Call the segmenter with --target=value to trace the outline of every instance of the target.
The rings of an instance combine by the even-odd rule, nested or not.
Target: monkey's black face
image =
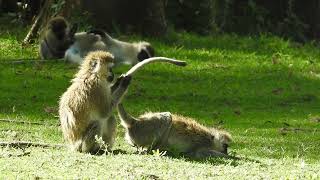
[[[107,81],[111,83],[114,79],[114,74],[111,68],[110,67],[107,75]]]
[[[227,144],[223,144],[223,149],[222,153],[223,153],[227,155],[228,153],[228,149],[229,145]]]
[[[67,26],[59,27],[54,26],[52,27],[52,31],[53,31],[57,39],[61,42],[60,47],[57,48],[62,51],[63,51],[69,48],[75,41],[75,37],[74,37],[78,27],[75,23],[71,29],[67,28]]]
[[[61,32],[59,32],[55,34],[57,39],[58,39],[60,43],[56,46],[57,51],[65,52],[75,41],[74,34],[71,34],[65,31]]]
[[[62,40],[66,38],[66,30],[64,29],[62,30],[56,31],[55,34],[57,39],[61,41]]]
[[[148,58],[149,58],[153,57],[155,53],[154,54],[154,49],[149,45],[145,46],[143,49],[142,47],[139,53],[138,52],[137,58],[140,62]]]

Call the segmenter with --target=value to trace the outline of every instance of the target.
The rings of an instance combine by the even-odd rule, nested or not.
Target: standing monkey
[[[116,123],[115,119],[112,115],[112,110],[120,101],[123,95],[126,91],[131,79],[131,76],[121,76],[112,88],[110,82],[107,80],[111,73],[110,68],[113,63],[113,56],[109,53],[102,51],[96,51],[88,54],[80,67],[80,69],[73,80],[71,85],[61,97],[59,105],[59,113],[63,135],[70,145],[72,150],[83,152],[96,153],[100,150],[100,146],[96,141],[95,136],[103,137],[101,138],[107,145],[109,150],[111,149],[114,141],[116,128]]]
[[[146,113],[137,118],[133,117],[126,112],[122,104],[118,103],[118,112],[122,125],[126,130],[126,139],[131,145],[151,149],[158,149],[185,155],[191,157],[199,158],[214,157],[228,157],[227,149],[231,141],[231,137],[228,133],[224,131],[206,127],[198,123],[194,120],[190,118],[169,113],[171,112],[151,113]]]

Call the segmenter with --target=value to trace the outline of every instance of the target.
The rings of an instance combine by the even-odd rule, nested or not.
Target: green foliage
[[[172,0],[168,1],[167,0],[166,14],[170,23],[172,23],[175,27],[179,29],[183,29],[189,31],[194,31],[202,34],[206,34],[214,30],[214,26],[213,5],[213,0],[199,0],[195,1],[181,0]]]
[[[167,7],[166,9],[169,22],[179,29],[201,33],[232,32],[240,34],[250,34],[271,33],[295,40],[305,42],[309,39],[315,38],[319,38],[316,32],[312,34],[310,32],[319,31],[318,22],[317,20],[310,20],[317,17],[315,13],[319,11],[318,6],[313,7],[316,1],[309,1],[304,4],[296,0],[276,1],[265,1],[243,0],[236,1],[234,0],[210,0],[192,1],[174,0],[167,2]],[[310,17],[308,10],[316,17]]]
[[[288,3],[288,7],[286,12],[287,16],[284,18],[282,22],[279,22],[278,33],[285,37],[290,38],[290,37],[294,39],[302,41],[306,41],[307,39],[306,33],[309,25],[302,21],[294,11],[295,1],[296,0],[289,0]]]
[[[50,8],[51,13],[52,11],[52,16],[54,16],[58,15],[59,11],[60,13],[66,2],[64,1],[66,0],[55,0],[52,4]]]

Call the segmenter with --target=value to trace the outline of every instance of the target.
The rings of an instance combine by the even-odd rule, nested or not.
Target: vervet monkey
[[[149,42],[144,42],[130,43],[118,40],[113,38],[106,33],[102,31],[98,30],[92,30],[94,31],[75,33],[75,43],[66,51],[65,58],[67,61],[80,64],[83,60],[83,58],[88,52],[96,50],[101,50],[110,52],[114,57],[116,66],[123,64],[135,65],[137,63],[146,59],[154,56],[154,50]]]
[[[56,59],[64,57],[67,61],[75,63],[81,64],[84,58],[89,52],[97,50],[101,50],[109,52],[113,55],[115,60],[114,65],[126,64],[133,65],[143,60],[154,56],[154,50],[151,45],[147,42],[143,42],[131,43],[118,40],[113,38],[106,33],[101,30],[94,30],[87,32],[80,32],[76,33],[78,27],[75,25],[71,28],[67,21],[62,17],[56,17],[51,19],[48,24],[44,31],[44,35],[40,42],[39,52],[42,59]]]
[[[126,91],[131,79],[131,76],[120,77],[116,83],[116,87],[111,87],[111,85],[107,78],[110,73],[110,67],[112,66],[114,59],[111,54],[103,51],[96,51],[88,53],[84,61],[80,66],[80,69],[73,80],[71,85],[61,97],[59,105],[59,114],[62,130],[64,137],[70,145],[71,149],[76,151],[83,152],[96,153],[101,149],[95,138],[96,137],[102,137],[102,139],[107,145],[109,150],[111,149],[114,142],[116,127],[116,123],[115,119],[112,115],[112,111]]]
[[[50,20],[47,25],[43,33],[43,35],[40,41],[39,53],[41,57],[41,59],[56,59],[63,58],[65,55],[66,50],[74,43],[74,34],[76,33],[77,29],[77,25],[75,25],[70,29],[69,25],[66,20],[62,17],[55,17]]]
[[[126,130],[126,139],[132,146],[141,147],[149,149],[158,149],[170,152],[177,153],[196,158],[217,157],[228,157],[228,147],[231,141],[231,136],[227,132],[213,128],[208,128],[198,123],[194,120],[190,118],[165,112],[155,113],[150,112],[142,115],[137,118],[133,117],[126,112],[121,102],[118,105],[118,112],[122,125]]]
[[[59,105],[59,114],[63,133],[65,138],[71,146],[71,149],[80,152],[85,152],[96,153],[100,147],[95,138],[97,136],[102,137],[102,140],[107,144],[109,149],[111,149],[114,141],[116,126],[115,118],[111,114],[113,109],[120,102],[122,97],[125,93],[131,80],[132,75],[143,66],[149,63],[160,61],[167,62],[181,66],[185,66],[187,62],[160,57],[151,58],[137,64],[133,67],[125,74],[121,76],[112,86],[109,79],[113,75],[110,68],[113,63],[113,56],[109,53],[102,51],[89,52],[84,61],[80,66],[80,70],[72,81],[72,84],[62,96]]]

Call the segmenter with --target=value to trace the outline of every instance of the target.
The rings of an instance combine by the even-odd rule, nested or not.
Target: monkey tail
[[[124,127],[129,128],[134,125],[134,124],[137,120],[137,119],[133,117],[129,114],[126,111],[121,102],[120,104],[119,102],[118,107],[118,114],[120,118],[121,122],[121,123]]]
[[[159,62],[164,62],[173,64],[179,66],[185,66],[188,64],[184,61],[182,61],[169,58],[163,57],[151,57],[153,58],[149,58],[142,61],[137,64],[130,69],[125,75],[127,76],[132,75],[145,65],[150,63]]]

